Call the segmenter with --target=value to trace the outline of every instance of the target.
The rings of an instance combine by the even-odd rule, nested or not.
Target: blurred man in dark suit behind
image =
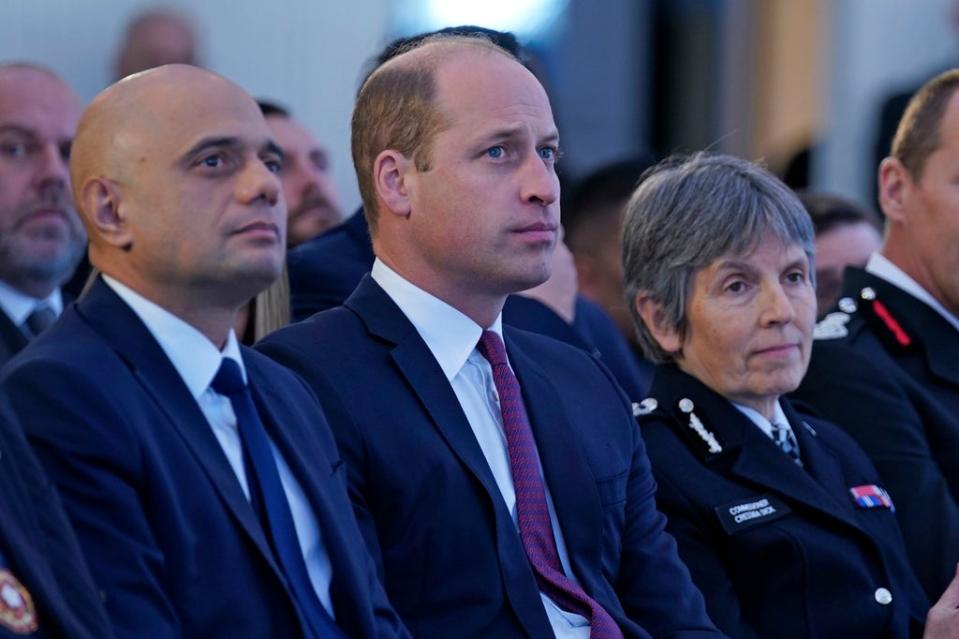
[[[64,305],[60,287],[72,274],[85,248],[85,233],[71,202],[68,163],[74,133],[81,108],[77,95],[50,71],[27,64],[0,65],[0,366],[56,320]]]

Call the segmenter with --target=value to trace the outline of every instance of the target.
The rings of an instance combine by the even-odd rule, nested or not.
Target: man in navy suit
[[[81,118],[71,162],[74,195],[91,239],[91,262],[102,274],[86,296],[8,366],[0,388],[60,491],[118,637],[408,637],[387,602],[351,511],[342,464],[315,396],[292,373],[238,344],[232,328],[239,308],[280,274],[284,255],[286,210],[276,174],[282,158],[254,101],[230,81],[195,67],[171,65],[130,77],[101,92]]]
[[[559,225],[558,138],[547,96],[535,78],[510,54],[483,39],[450,36],[428,39],[376,69],[362,86],[352,120],[354,159],[377,260],[346,304],[280,331],[262,342],[263,351],[301,372],[321,398],[348,469],[351,495],[362,529],[397,611],[416,637],[719,637],[655,507],[650,469],[631,406],[607,369],[585,350],[501,324],[501,311],[508,294],[538,285],[548,278]]]

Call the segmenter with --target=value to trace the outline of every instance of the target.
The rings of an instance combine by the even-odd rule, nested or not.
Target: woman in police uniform
[[[657,502],[716,624],[732,637],[803,638],[919,637],[929,606],[908,564],[892,503],[871,463],[852,440],[832,424],[802,414],[781,396],[795,389],[807,369],[816,314],[816,298],[812,280],[813,228],[800,202],[780,181],[754,164],[728,156],[700,154],[666,161],[647,173],[628,204],[623,237],[627,293],[645,355],[658,364],[649,397],[636,407],[659,487]]]

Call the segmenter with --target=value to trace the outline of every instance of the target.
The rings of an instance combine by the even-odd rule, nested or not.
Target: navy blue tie
[[[240,437],[248,462],[246,473],[251,495],[258,493],[262,501],[262,510],[266,520],[261,523],[273,542],[273,548],[288,582],[301,617],[310,627],[306,634],[314,639],[347,639],[319,600],[311,582],[296,534],[293,518],[280,478],[272,448],[238,364],[230,358],[224,358],[211,386],[216,392],[229,398],[235,414]]]

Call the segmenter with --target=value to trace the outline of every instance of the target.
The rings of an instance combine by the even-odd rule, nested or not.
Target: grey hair
[[[722,257],[748,255],[769,232],[787,245],[800,245],[807,255],[813,277],[814,231],[809,216],[795,194],[777,178],[756,164],[736,157],[701,152],[687,156],[673,156],[645,172],[627,204],[622,239],[626,299],[636,327],[639,343],[646,357],[656,364],[672,361],[673,356],[662,349],[637,312],[635,300],[641,292],[661,304],[661,320],[684,340],[687,332],[687,306],[694,273]]]

